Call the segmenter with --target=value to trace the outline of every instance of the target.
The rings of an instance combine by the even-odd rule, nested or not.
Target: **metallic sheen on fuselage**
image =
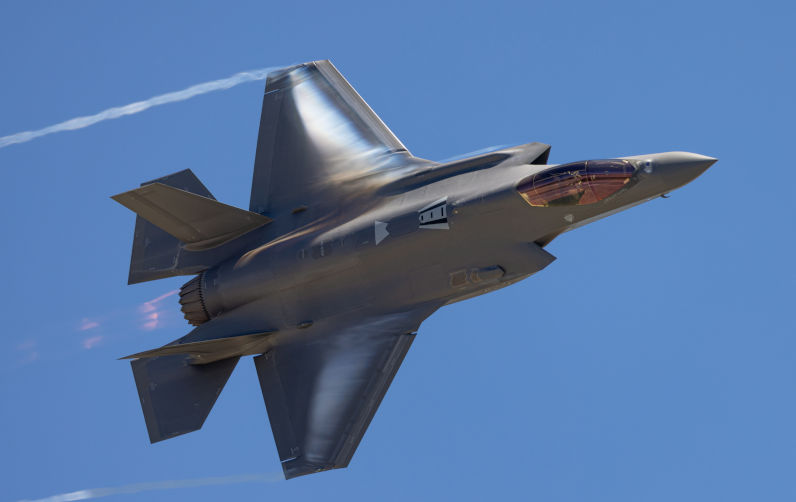
[[[181,289],[182,311],[196,329],[166,346],[130,356],[151,441],[155,442],[200,428],[239,357],[254,354],[263,394],[286,478],[347,465],[422,321],[440,307],[510,285],[547,267],[555,258],[543,248],[561,233],[672,191],[701,175],[716,159],[692,153],[672,152],[561,164],[548,164],[549,145],[532,143],[443,164],[413,157],[327,60],[287,68],[268,78],[263,105],[249,212],[218,203],[189,170],[170,175],[113,198],[138,213],[129,283],[180,275],[199,274]]]

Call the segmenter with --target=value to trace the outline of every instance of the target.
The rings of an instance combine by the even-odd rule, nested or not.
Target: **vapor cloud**
[[[17,349],[22,351],[35,349],[37,344],[35,340],[25,340],[17,345]]]
[[[155,106],[186,100],[196,96],[214,91],[228,89],[243,83],[265,79],[269,73],[281,67],[270,67],[254,70],[241,72],[226,78],[194,85],[185,89],[152,97],[146,100],[132,103],[123,106],[110,108],[93,115],[78,117],[34,131],[26,131],[6,136],[0,138],[0,148],[6,147],[10,145],[25,142],[57,132],[81,129],[103,121],[139,113]]]
[[[159,312],[153,312],[146,315],[145,318],[145,322],[141,325],[142,329],[149,331],[153,330],[157,328],[159,324]]]
[[[82,344],[85,349],[89,350],[97,345],[103,340],[103,336],[98,335],[91,337],[85,338],[82,342]]]
[[[259,482],[263,483],[274,482],[281,480],[281,474],[271,473],[273,474],[254,474],[179,480],[140,483],[115,487],[92,488],[54,495],[45,498],[20,500],[17,502],[68,502],[92,499],[121,494],[131,494],[150,491],[184,488]]]
[[[92,329],[99,327],[99,323],[95,321],[93,321],[87,318],[83,318],[78,329],[81,331],[84,331]]]
[[[39,353],[37,350],[37,341],[30,339],[22,342],[17,345],[17,350],[18,350],[24,353],[24,355],[18,363],[22,365],[30,363],[36,361],[39,357]]]
[[[150,331],[160,326],[160,315],[162,312],[158,309],[157,304],[163,300],[180,292],[177,290],[172,290],[152,300],[145,302],[139,307],[139,311],[144,315],[144,321],[141,327],[145,330]]]
[[[141,312],[150,312],[156,310],[156,304],[165,299],[180,292],[178,289],[173,290],[161,295],[155,299],[144,302],[140,308]]]

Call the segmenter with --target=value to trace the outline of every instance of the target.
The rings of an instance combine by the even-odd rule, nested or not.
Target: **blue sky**
[[[628,2],[350,3],[64,2],[4,1],[0,21],[0,137],[37,128],[251,69],[329,58],[415,155],[437,160],[496,144],[552,143],[551,163],[686,149],[720,159],[697,181],[672,194],[563,236],[547,247],[559,260],[524,283],[440,310],[425,323],[349,468],[286,481],[186,488],[114,496],[119,500],[246,500],[342,498],[357,500],[519,499],[553,501],[794,500],[796,458],[796,323],[793,319],[794,200],[791,185],[796,47],[792,27],[794,8],[786,2]],[[201,431],[150,446],[128,363],[115,358],[165,343],[189,331],[171,295],[184,278],[126,286],[134,216],[107,197],[168,173],[190,167],[220,201],[247,208],[263,84],[256,82],[0,150],[3,287],[0,296],[5,327],[0,342],[0,500],[16,501],[90,488],[169,480],[280,472],[279,464],[252,362],[242,360]]]

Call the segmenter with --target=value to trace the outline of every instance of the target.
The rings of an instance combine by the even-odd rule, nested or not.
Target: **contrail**
[[[99,122],[141,112],[155,106],[186,100],[196,96],[214,91],[228,89],[242,83],[266,79],[268,73],[284,67],[270,67],[260,69],[241,72],[226,78],[194,85],[185,89],[152,97],[146,100],[131,103],[123,106],[110,108],[93,115],[78,117],[34,131],[26,131],[6,136],[0,138],[0,148],[6,147],[13,144],[26,142],[50,134],[63,131],[81,129],[95,124]]]
[[[281,474],[254,474],[179,480],[140,483],[115,487],[92,488],[54,495],[48,497],[36,499],[24,499],[17,502],[67,502],[99,498],[113,495],[126,494],[131,494],[148,491],[219,485],[260,482],[274,482],[282,479]]]

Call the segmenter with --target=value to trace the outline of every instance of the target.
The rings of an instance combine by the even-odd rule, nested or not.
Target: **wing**
[[[315,472],[347,466],[410,346],[419,325],[437,306],[430,306],[410,311],[356,321],[344,319],[310,327],[303,339],[289,345],[279,346],[254,359],[269,418],[286,479]]]
[[[295,212],[336,204],[351,191],[358,188],[355,182],[389,171],[395,171],[433,163],[412,157],[403,145],[329,61],[316,61],[284,69],[269,75],[265,89],[258,140],[250,204],[250,211],[275,216],[281,212]]]

